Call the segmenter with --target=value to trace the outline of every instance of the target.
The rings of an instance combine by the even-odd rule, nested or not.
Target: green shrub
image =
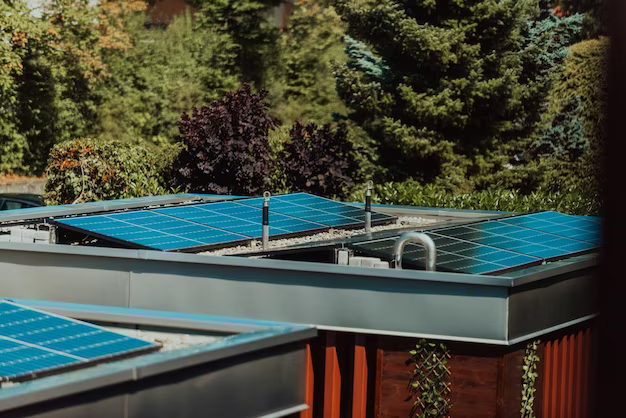
[[[401,183],[391,183],[375,184],[372,202],[395,205],[420,206],[438,208],[449,208],[475,210],[489,210],[511,212],[532,212],[549,210],[578,215],[597,215],[599,211],[598,199],[590,199],[574,190],[551,192],[541,189],[535,192],[525,195],[515,190],[493,189],[480,191],[464,194],[455,194],[447,192],[433,185],[422,186],[416,181],[411,180]],[[347,201],[364,202],[364,186],[359,190],[351,194]]]
[[[48,180],[45,187],[44,201],[48,205],[54,205],[145,196],[167,194],[173,192],[163,187],[165,174],[180,149],[177,145],[161,148],[133,145],[125,141],[105,141],[86,138],[57,144],[50,153],[47,171]]]

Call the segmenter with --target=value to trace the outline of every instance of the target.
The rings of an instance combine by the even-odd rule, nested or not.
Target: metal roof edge
[[[264,330],[233,336],[214,343],[164,352],[158,352],[115,362],[102,364],[98,366],[51,376],[13,386],[5,387],[0,390],[0,412],[108,386],[116,384],[140,380],[152,376],[184,368],[237,356],[271,347],[309,339],[317,336],[317,329],[309,327],[294,328],[278,327],[270,330]]]
[[[569,321],[550,327],[511,339],[507,340],[507,345],[511,346],[526,341],[533,339],[538,339],[536,338],[544,335],[567,328],[571,326],[579,324],[590,320],[599,316],[597,313],[588,315]]]
[[[135,259],[153,261],[197,264],[259,269],[285,270],[317,273],[322,274],[328,273],[351,276],[358,275],[364,277],[384,277],[390,279],[456,283],[460,284],[505,287],[512,287],[512,280],[507,277],[433,271],[389,269],[379,269],[310,262],[258,259],[204,255],[143,250],[118,249],[102,247],[90,247],[59,245],[0,242],[0,251],[19,251],[48,253],[70,255],[80,255],[113,258]]]
[[[17,303],[48,311],[57,314],[86,321],[114,322],[118,323],[186,329],[232,333],[243,333],[277,327],[306,327],[306,325],[271,321],[190,313],[111,306],[40,300],[16,298],[7,298]]]

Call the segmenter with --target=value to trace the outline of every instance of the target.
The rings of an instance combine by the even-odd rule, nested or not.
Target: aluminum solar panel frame
[[[0,380],[5,381],[20,381],[42,376],[66,369],[94,365],[100,362],[157,350],[160,345],[123,335],[86,323],[20,305],[3,299],[0,303]]]
[[[248,237],[209,227],[147,210],[142,210],[104,215],[88,216],[53,220],[54,223],[76,231],[139,248],[154,249],[165,251],[186,251],[212,247],[219,245],[234,244],[247,242]]]
[[[542,259],[465,241],[429,232],[425,233],[434,241],[437,253],[436,270],[472,274],[483,274],[494,275],[501,274],[521,266],[528,267],[541,264]],[[392,250],[396,240],[391,238],[361,242],[349,245],[353,248],[368,254],[379,257],[386,257],[393,260]],[[423,246],[410,243],[405,246],[402,259],[403,264],[409,264],[419,268],[425,268],[425,252]]]
[[[601,224],[598,218],[569,215],[551,211],[527,214],[504,219],[499,219],[498,222],[543,232],[589,243],[595,245],[599,245],[601,240]]]

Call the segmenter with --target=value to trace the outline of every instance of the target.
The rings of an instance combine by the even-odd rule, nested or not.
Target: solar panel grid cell
[[[222,243],[237,242],[248,238],[245,236],[224,231],[164,215],[148,211],[136,211],[113,214],[64,219],[57,222],[123,241],[137,244],[141,246],[163,250],[174,250],[192,247],[198,247]]]
[[[595,247],[591,244],[562,237],[525,229],[495,221],[486,222],[435,230],[436,233],[467,241],[516,252],[530,256],[547,259],[589,250]]]
[[[6,301],[0,301],[0,379],[11,380],[69,366],[92,363],[111,357],[117,357],[136,352],[157,349],[158,345],[119,334],[94,326],[25,307]]]
[[[437,269],[441,270],[474,274],[491,274],[509,269],[518,265],[528,265],[541,262],[538,258],[526,256],[507,251],[459,240],[451,237],[428,232],[427,234],[434,241],[437,252]],[[377,255],[385,255],[391,258],[392,254],[392,249],[395,243],[394,237],[386,239],[354,244],[356,247]],[[425,252],[422,246],[410,243],[405,246],[402,260],[420,267],[425,267]]]
[[[539,231],[585,242],[596,245],[600,244],[600,228],[597,220],[589,219],[585,217],[563,214],[555,212],[543,212],[539,213],[518,216],[499,220],[499,222]]]

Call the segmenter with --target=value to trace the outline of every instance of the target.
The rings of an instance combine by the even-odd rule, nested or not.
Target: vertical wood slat
[[[367,403],[368,371],[367,359],[365,342],[365,336],[361,335],[355,335],[354,354],[354,366],[353,389],[352,412],[352,418],[365,418],[366,416]]]
[[[560,372],[558,377],[559,381],[559,399],[558,418],[564,418],[568,417],[567,412],[567,405],[568,401],[567,396],[567,376],[568,368],[567,370],[569,352],[568,348],[568,336],[566,335],[562,337],[560,345],[559,372]]]
[[[558,395],[558,389],[559,363],[559,340],[554,340],[552,343],[552,363],[551,378],[552,382],[549,398],[550,407],[549,416],[555,418],[557,417]]]
[[[584,331],[583,351],[584,350],[583,360],[582,375],[582,381],[583,387],[582,394],[581,411],[584,418],[588,417],[588,408],[589,384],[589,364],[590,360],[591,338],[591,329],[589,328]]]
[[[549,341],[544,344],[544,356],[543,360],[544,364],[542,370],[542,375],[541,377],[543,381],[542,406],[542,412],[541,416],[544,418],[548,418],[550,415],[550,405],[552,383],[552,342]]]
[[[540,376],[542,388],[540,404],[542,418],[588,418],[588,393],[591,370],[591,354],[592,350],[591,339],[592,332],[590,327],[553,340],[545,342],[542,359],[543,363]]]
[[[574,392],[573,418],[582,418],[582,400],[583,372],[583,358],[584,354],[583,347],[583,332],[581,329],[576,335],[576,357],[574,366],[576,371],[576,376]]]
[[[383,361],[384,351],[379,345],[381,340],[377,339],[376,352],[376,373],[375,390],[375,394],[374,407],[375,417],[381,417],[381,398],[383,366]]]
[[[575,360],[577,351],[576,348],[576,334],[571,334],[569,337],[569,353],[567,365],[568,370],[567,391],[568,404],[567,415],[569,417],[573,417],[575,413],[575,407],[576,399],[574,398],[575,392],[574,388],[577,380],[578,378],[579,380],[578,371],[575,366]]]
[[[313,364],[312,359],[311,348],[310,344],[306,344],[306,356],[305,389],[305,402],[310,408],[300,413],[300,418],[313,418],[314,387],[314,375]]]
[[[341,381],[341,377],[337,353],[336,336],[336,332],[328,332],[326,337],[325,356],[324,396],[324,409],[323,418],[340,418]]]

